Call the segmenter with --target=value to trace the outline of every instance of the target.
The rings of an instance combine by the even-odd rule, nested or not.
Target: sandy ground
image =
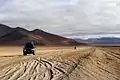
[[[31,55],[23,56],[22,53],[22,47],[0,47],[0,80],[120,80],[120,47],[78,47],[77,50],[74,50],[73,47],[37,47],[36,51],[36,55]]]

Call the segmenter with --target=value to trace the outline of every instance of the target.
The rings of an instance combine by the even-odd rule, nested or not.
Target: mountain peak
[[[40,31],[40,29],[34,29],[36,30],[32,30],[35,31]]]
[[[20,27],[16,27],[15,29],[19,31],[29,31],[25,29]]]
[[[31,32],[44,32],[44,31],[40,29],[36,29]]]
[[[1,26],[5,26],[7,25],[1,24],[0,25]]]
[[[0,30],[2,28],[6,28],[10,29],[12,28],[8,26],[3,24],[0,24]]]

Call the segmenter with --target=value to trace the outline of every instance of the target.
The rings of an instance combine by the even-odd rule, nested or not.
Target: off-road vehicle
[[[24,47],[23,50],[23,55],[31,54],[35,55],[35,47],[33,42],[27,42]]]

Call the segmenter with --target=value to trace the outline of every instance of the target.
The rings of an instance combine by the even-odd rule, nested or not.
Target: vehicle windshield
[[[32,43],[26,43],[24,48],[34,48],[34,44]]]

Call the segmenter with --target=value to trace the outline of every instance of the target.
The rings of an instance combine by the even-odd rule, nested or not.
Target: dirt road
[[[46,50],[47,49],[39,51],[39,49],[37,49],[37,55],[33,56],[25,56],[19,55],[7,56],[3,56],[3,54],[0,58],[0,80],[120,80],[120,48],[118,47],[95,47],[81,47],[76,50],[74,50],[71,48],[67,49],[63,48]]]

